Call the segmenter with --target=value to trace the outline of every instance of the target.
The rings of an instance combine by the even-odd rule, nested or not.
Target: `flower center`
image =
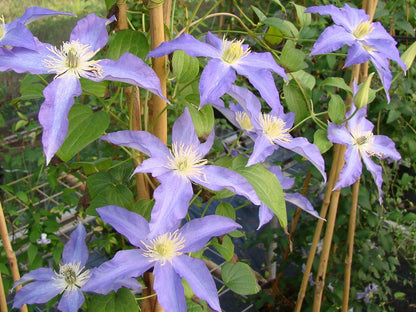
[[[143,255],[146,257],[151,258],[150,261],[153,262],[160,261],[163,266],[167,261],[171,262],[173,258],[182,254],[181,250],[184,248],[184,244],[185,240],[177,230],[174,233],[168,232],[153,239],[147,244],[142,241],[143,245],[145,246]]]
[[[262,129],[264,135],[269,139],[272,144],[274,141],[289,142],[291,141],[291,137],[289,133],[289,129],[286,127],[286,123],[281,119],[276,117],[269,114],[260,114],[258,121]]]
[[[74,76],[78,78],[81,76],[88,78],[88,77],[95,78],[103,78],[103,72],[98,60],[89,60],[99,51],[91,51],[91,47],[88,45],[79,43],[78,41],[73,41],[69,42],[64,42],[60,50],[55,47],[47,48],[54,54],[46,56],[48,57],[43,60],[44,66],[50,69],[49,71],[56,73],[56,78],[65,74]]]
[[[236,115],[236,120],[237,122],[240,126],[242,130],[249,131],[253,130],[254,128],[251,122],[250,118],[246,112],[237,112]]]
[[[358,25],[353,32],[354,37],[355,37],[359,40],[363,39],[374,30],[374,28],[373,23],[369,21],[365,21]]]
[[[52,279],[56,281],[58,289],[61,289],[61,294],[64,290],[68,290],[70,292],[78,288],[80,288],[87,282],[90,277],[90,273],[89,270],[84,270],[84,267],[80,267],[82,263],[78,262],[77,263],[73,262],[74,263],[62,264],[59,267],[59,273],[55,272],[55,276]]]
[[[370,131],[362,132],[359,126],[358,128],[351,132],[351,134],[353,137],[353,145],[357,148],[361,155],[362,154],[366,154],[370,156],[376,155],[381,157],[382,155],[373,151],[373,147],[374,137],[373,133]]]
[[[196,177],[200,178],[204,176],[203,169],[207,162],[207,160],[202,158],[202,155],[197,151],[193,145],[185,146],[183,143],[179,145],[176,142],[172,144],[171,155],[168,159],[168,163],[167,168],[171,169],[181,176],[186,177]]]
[[[250,49],[249,48],[244,51],[244,49],[242,45],[243,41],[241,40],[234,40],[230,41],[223,39],[223,47],[222,52],[221,59],[225,62],[232,65],[241,59],[245,57],[250,53]]]

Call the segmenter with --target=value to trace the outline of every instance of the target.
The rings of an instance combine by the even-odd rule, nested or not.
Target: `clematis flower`
[[[127,238],[132,245],[138,247],[137,249],[124,250],[117,252],[113,259],[104,263],[94,271],[92,276],[84,288],[88,291],[104,294],[117,289],[117,285],[112,282],[120,278],[127,278],[138,277],[148,270],[153,267],[154,281],[154,288],[158,297],[158,301],[166,312],[186,312],[187,308],[181,279],[185,278],[196,295],[207,302],[214,311],[221,311],[215,283],[209,271],[201,259],[189,257],[186,253],[196,252],[202,249],[212,237],[222,235],[241,227],[231,219],[222,216],[212,215],[192,220],[179,229],[175,228],[169,228],[157,235],[151,235],[153,223],[148,223],[142,216],[117,206],[107,206],[96,209],[103,221],[109,223],[114,229]]]
[[[261,108],[261,104],[255,95],[246,89],[233,85],[228,92],[239,104],[230,103],[230,109],[225,108],[222,102],[218,101],[214,103],[216,108],[222,112],[227,119],[237,127],[241,129],[254,140],[254,146],[253,151],[248,161],[247,166],[262,162],[276,150],[280,147],[290,150],[304,157],[312,163],[320,172],[326,181],[325,165],[323,158],[318,149],[314,144],[309,143],[307,139],[302,137],[293,138],[289,133],[294,121],[294,113],[284,114],[282,106],[274,105],[270,113],[262,113]]]
[[[154,191],[155,204],[151,219],[152,229],[158,233],[168,227],[177,225],[185,217],[189,203],[193,195],[192,182],[217,192],[225,188],[252,201],[256,205],[261,204],[253,188],[242,175],[226,168],[208,164],[207,160],[203,158],[209,151],[214,141],[214,128],[204,143],[200,143],[195,130],[189,111],[186,107],[184,112],[175,122],[172,129],[172,145],[171,150],[166,146],[154,135],[144,131],[122,131],[106,134],[100,138],[116,145],[125,146],[142,152],[150,157],[137,166],[134,173],[150,173],[162,183]]]
[[[0,71],[14,70],[19,73],[26,71],[35,74],[56,73],[55,79],[43,90],[45,100],[40,109],[38,119],[43,128],[42,141],[47,163],[61,146],[67,134],[68,128],[68,122],[67,115],[74,102],[74,97],[81,94],[80,76],[95,81],[109,80],[125,82],[142,87],[164,98],[161,90],[160,81],[154,71],[138,57],[129,53],[124,53],[118,61],[106,59],[91,60],[108,41],[108,34],[105,26],[115,18],[108,19],[100,18],[94,14],[90,14],[79,21],[72,31],[68,42],[64,42],[61,48],[57,48],[48,44],[42,43],[35,39],[37,46],[36,51],[19,48],[15,48],[11,50],[0,49]]]
[[[63,294],[58,305],[58,310],[65,312],[77,312],[85,300],[81,289],[90,277],[90,271],[84,268],[88,258],[88,251],[85,242],[86,232],[81,222],[71,234],[70,239],[64,247],[62,257],[62,261],[57,272],[50,268],[39,268],[23,275],[21,279],[14,284],[14,287],[25,284],[16,294],[14,298],[13,308],[19,308],[25,304],[46,303],[54,297],[60,294]]]
[[[356,114],[343,125],[339,125],[329,122],[328,129],[328,137],[329,141],[347,146],[344,157],[345,164],[340,173],[339,178],[333,189],[337,189],[349,186],[355,183],[362,174],[362,164],[361,160],[363,160],[366,167],[371,173],[378,188],[379,192],[379,199],[381,203],[382,190],[381,189],[383,180],[382,177],[382,167],[374,163],[371,159],[372,156],[382,159],[389,157],[396,161],[401,158],[400,154],[396,150],[394,142],[389,137],[382,135],[374,135],[372,132],[374,126],[370,121],[365,118],[367,110],[365,107],[358,110]],[[350,117],[356,109],[353,103],[351,109],[346,113],[346,118]]]
[[[406,67],[400,57],[399,52],[396,46],[396,42],[390,34],[389,35],[380,22],[371,22],[369,17],[363,9],[355,9],[346,4],[340,9],[333,5],[313,6],[306,9],[304,13],[317,13],[321,15],[330,15],[336,25],[328,26],[322,33],[312,48],[311,55],[325,54],[339,49],[345,45],[350,46],[347,56],[344,67],[371,61],[380,75],[389,102],[390,101],[389,90],[391,85],[392,75],[389,66],[389,60],[396,61],[406,72]]]
[[[75,16],[75,14],[56,11],[36,6],[27,8],[22,16],[9,23],[5,23],[4,17],[0,17],[0,47],[6,46],[7,47],[20,47],[28,49],[35,50],[36,48],[36,43],[33,35],[30,31],[26,26],[28,24],[33,21],[47,16],[56,15],[68,15]]]
[[[364,292],[358,292],[356,293],[358,301],[364,299],[364,302],[369,303],[374,294],[378,289],[378,285],[372,283],[365,287],[365,289]]]
[[[287,202],[291,203],[300,208],[304,211],[308,213],[317,218],[322,219],[314,208],[310,202],[306,197],[299,193],[295,192],[296,193],[284,193],[284,197]],[[274,174],[278,179],[281,185],[283,190],[289,190],[293,185],[296,179],[289,177],[285,176],[279,166],[271,166],[268,170]],[[262,203],[259,210],[259,228],[268,223],[272,219],[275,214],[268,207]]]
[[[177,38],[168,42],[164,42],[158,47],[149,53],[147,57],[160,57],[171,53],[176,50],[182,50],[193,57],[197,57],[201,56],[210,58],[201,75],[199,86],[200,94],[200,106],[214,102],[228,91],[236,79],[236,73],[247,77],[250,82],[260,93],[264,100],[268,103],[274,103],[279,100],[279,95],[271,72],[275,72],[286,80],[288,80],[283,68],[277,65],[271,54],[268,52],[259,53],[251,52],[249,47],[241,41],[235,40],[230,41],[225,39],[221,40],[208,31],[206,37],[206,43],[202,42],[188,34],[184,34]]]

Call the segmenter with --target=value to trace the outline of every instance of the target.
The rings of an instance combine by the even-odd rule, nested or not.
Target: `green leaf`
[[[265,24],[269,26],[272,26],[278,29],[282,32],[285,37],[293,38],[297,38],[299,34],[299,33],[298,29],[294,26],[294,24],[286,20],[281,19],[276,17],[269,17],[261,21]]]
[[[273,45],[278,45],[283,39],[283,35],[281,31],[275,27],[271,26],[269,26],[264,37],[267,42]]]
[[[280,58],[280,65],[281,65],[286,68],[291,72],[295,72],[305,68],[307,67],[307,65],[304,61],[306,54],[302,51],[298,49],[296,49],[295,42],[291,40],[288,40],[283,48]]]
[[[176,77],[178,83],[186,84],[196,78],[199,72],[199,62],[197,58],[189,56],[188,54],[181,50],[178,50],[173,53],[172,62],[172,68],[173,72]]]
[[[415,37],[415,31],[413,27],[412,28],[412,24],[405,20],[397,19],[395,21],[396,26],[397,26],[406,32],[407,32],[413,37]]]
[[[250,267],[247,264],[240,262],[233,264],[229,263],[225,263],[221,268],[221,273],[224,284],[237,294],[244,295],[249,295],[254,294],[260,291],[260,288],[257,282],[254,274]]]
[[[110,45],[108,49],[107,58],[114,60],[118,60],[122,54],[128,52],[133,54],[141,58],[141,59],[145,59],[146,55],[148,54],[150,49],[148,41],[146,37],[142,32],[141,32],[128,29],[117,32]]]
[[[86,146],[101,136],[107,128],[110,122],[109,116],[105,111],[100,111],[93,113],[88,106],[78,105],[74,105],[71,109],[68,116],[69,122],[69,128],[67,136],[60,149],[58,150],[57,155],[65,162],[69,160]]]
[[[387,124],[391,123],[395,121],[399,118],[400,118],[401,114],[401,112],[397,110],[390,110],[388,114],[388,116],[386,122]]]
[[[327,135],[327,131],[322,129],[318,129],[314,134],[314,142],[312,143],[318,147],[321,154],[325,153],[327,151],[331,148],[333,144],[328,140]]]
[[[223,236],[221,244],[218,240],[218,238],[213,238],[212,243],[213,247],[219,252],[226,261],[230,261],[232,258],[234,254],[234,245],[231,239],[228,235],[224,235],[226,236]]]
[[[43,90],[45,86],[42,82],[42,81],[38,76],[30,74],[28,74],[22,79],[20,87],[20,91],[21,97],[18,99],[23,100],[28,100],[32,99],[41,98],[43,97]]]
[[[394,298],[397,300],[405,300],[406,298],[406,293],[402,292],[395,292],[394,294]]]
[[[231,219],[235,221],[236,219],[236,215],[234,207],[230,204],[228,203],[222,202],[217,206],[215,214],[230,218]]]
[[[262,22],[267,18],[265,14],[259,9],[256,7],[252,5],[251,6],[252,9],[259,19],[260,22]]]
[[[198,137],[206,139],[213,130],[215,118],[213,109],[211,105],[205,105],[200,109],[195,108],[195,106],[191,105],[185,105],[188,107],[195,129]]]
[[[316,83],[316,80],[314,76],[308,73],[303,70],[300,70],[292,73],[291,74],[304,88],[313,89]]]
[[[270,209],[275,213],[283,229],[287,226],[287,219],[286,206],[283,191],[280,183],[276,176],[265,168],[262,164],[257,164],[247,167],[246,168],[247,158],[240,156],[232,158],[230,169],[239,173],[248,180],[248,181],[253,187],[260,200]],[[227,161],[227,157],[223,157],[222,161]]]
[[[329,77],[320,83],[319,86],[329,86],[338,88],[342,89],[346,91],[352,95],[352,90],[345,82],[343,78],[335,77]]]
[[[88,312],[116,312],[115,294],[114,290],[106,295],[99,295],[93,294],[89,296],[90,300],[88,306]]]
[[[345,113],[345,104],[343,100],[339,95],[335,94],[331,94],[331,98],[328,104],[328,114],[332,122],[333,122],[339,125],[344,121]]]
[[[122,287],[122,288],[118,290],[115,296],[115,304],[117,308],[117,312],[134,312],[138,311],[138,307],[135,298],[131,292],[131,291],[126,288]]]
[[[32,264],[35,258],[37,258],[38,254],[38,247],[34,244],[30,244],[27,251],[28,256],[28,260],[29,264]]]
[[[207,303],[206,305],[205,301],[200,300],[201,304],[204,304],[204,307],[197,303],[193,301],[187,297],[186,299],[187,311],[188,312],[203,312],[208,311],[207,308]]]
[[[104,97],[105,95],[108,83],[107,81],[96,82],[91,80],[80,77],[80,81],[83,93],[85,94],[92,95],[98,97]]]
[[[107,11],[110,11],[111,7],[115,4],[117,0],[105,0],[105,4],[106,4]]]
[[[5,126],[5,121],[3,116],[0,112],[0,128]]]
[[[94,173],[96,173],[100,171],[105,171],[109,169],[113,160],[110,158],[101,158],[94,161],[88,162],[75,162],[70,165],[70,169],[75,169],[82,168],[85,174],[88,176]]]
[[[295,7],[297,16],[299,20],[299,22],[302,28],[303,28],[310,25],[311,21],[311,14],[309,13],[304,13],[304,12],[306,9],[306,7],[299,5],[298,5],[293,2],[290,3]]]
[[[309,113],[308,111],[308,107],[302,92],[300,88],[293,79],[287,84],[283,84],[283,94],[287,104],[290,111],[295,113],[295,123],[297,123],[308,117]],[[309,101],[311,94],[309,89],[303,89]]]

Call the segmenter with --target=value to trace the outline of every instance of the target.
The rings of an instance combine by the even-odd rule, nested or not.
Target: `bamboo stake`
[[[17,261],[16,256],[13,250],[10,242],[3,210],[2,205],[0,200],[0,233],[3,244],[4,249],[6,253],[6,256],[8,260],[11,271],[13,281],[15,282],[19,280],[20,278],[20,274],[18,269],[18,265]],[[27,312],[27,306],[23,305],[20,309],[21,312]],[[17,292],[23,286],[19,286],[15,288]]]
[[[8,312],[8,306],[7,308],[6,298],[4,290],[3,281],[2,282],[1,272],[0,275],[0,311],[3,312]]]
[[[360,179],[359,177],[353,186],[351,207],[349,223],[348,231],[347,246],[347,253],[345,261],[344,287],[343,294],[342,312],[348,312],[348,307],[350,288],[351,270],[353,253],[354,245],[354,239],[356,224],[356,220],[358,201],[359,189]]]
[[[161,98],[154,94],[153,94],[149,102],[149,123],[153,125],[151,132],[159,138],[163,142],[167,145],[167,119],[166,102]],[[164,25],[163,8],[163,2],[158,2],[153,0],[149,2],[150,27],[151,37],[151,49],[154,49],[160,45],[165,39]],[[152,58],[152,66],[161,81],[162,92],[166,97],[166,80],[167,76],[166,65],[166,56],[156,58]]]

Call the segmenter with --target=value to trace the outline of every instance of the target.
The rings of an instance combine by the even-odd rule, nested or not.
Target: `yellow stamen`
[[[359,40],[363,39],[374,30],[374,28],[373,23],[369,21],[365,21],[358,25],[353,32],[354,37],[355,37]]]
[[[292,138],[289,133],[289,129],[286,128],[286,123],[281,119],[276,117],[269,114],[260,114],[258,121],[262,129],[264,135],[268,138],[271,143],[274,143],[274,141],[290,142]]]
[[[178,145],[177,143],[172,143],[171,155],[168,159],[168,163],[167,168],[174,170],[177,174],[186,178],[191,177],[202,179],[204,176],[203,167],[207,164],[207,160],[202,158],[202,156],[196,149],[193,145],[187,146],[183,144]]]
[[[244,51],[242,44],[244,42],[241,40],[236,40],[228,41],[224,39],[223,40],[223,48],[221,58],[224,62],[231,64],[231,65],[234,64],[241,59],[245,57],[250,53],[250,49],[248,48]]]
[[[56,77],[64,75],[72,75],[78,78],[82,76],[86,77],[101,78],[103,77],[103,72],[98,60],[89,60],[99,51],[91,51],[91,47],[88,45],[82,44],[77,41],[73,41],[69,42],[64,42],[60,50],[55,47],[47,48],[54,54],[48,56],[48,58],[43,60],[44,66],[50,69],[50,72],[56,73]]]
[[[242,130],[249,131],[253,130],[254,128],[251,122],[250,118],[247,113],[243,112],[237,112],[236,115],[236,120],[237,122],[240,126]]]
[[[185,247],[184,246],[185,240],[177,230],[171,234],[171,232],[163,234],[153,239],[147,244],[142,241],[142,242],[145,247],[143,255],[146,257],[151,258],[150,261],[153,262],[160,261],[163,266],[167,261],[171,262],[173,258],[182,254],[181,250]]]

